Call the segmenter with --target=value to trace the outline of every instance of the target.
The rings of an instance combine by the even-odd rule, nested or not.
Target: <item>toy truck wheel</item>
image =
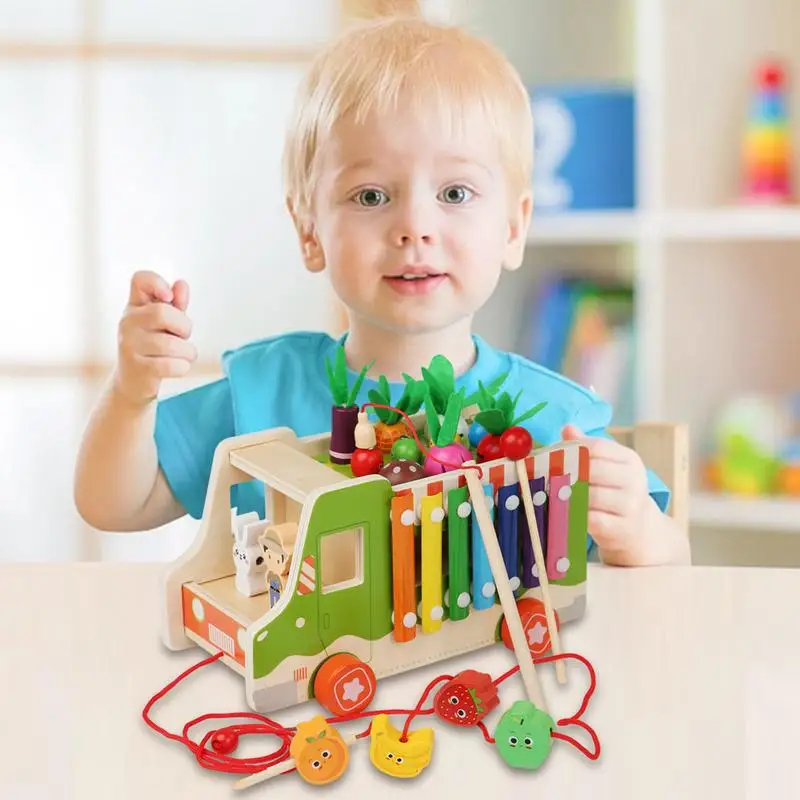
[[[542,601],[536,598],[522,598],[517,603],[523,628],[530,651],[533,657],[543,656],[551,647],[551,639],[544,605]],[[500,626],[500,637],[507,648],[514,650],[513,645],[505,617],[503,617]],[[554,612],[557,630],[561,630],[558,614]]]
[[[335,716],[342,716],[359,712],[367,708],[374,697],[377,686],[377,680],[371,667],[350,653],[339,653],[329,657],[320,665],[314,678],[313,691],[318,702]]]

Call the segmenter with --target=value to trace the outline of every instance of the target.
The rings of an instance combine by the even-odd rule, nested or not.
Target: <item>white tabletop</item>
[[[327,795],[356,798],[378,791],[383,798],[417,795],[442,797],[444,786],[457,798],[510,796],[550,798],[630,798],[634,800],[705,798],[776,800],[800,797],[800,622],[800,570],[679,568],[623,570],[590,565],[587,615],[562,629],[562,647],[588,657],[598,672],[598,688],[584,718],[597,730],[603,749],[596,763],[558,741],[541,770],[530,773],[510,769],[476,729],[457,729],[427,716],[412,723],[435,727],[433,763],[417,778],[401,782],[378,773],[369,761],[367,739],[352,745],[349,771],[337,782],[321,789],[305,783],[295,772],[237,793],[232,787],[237,777],[203,770],[183,746],[163,739],[146,726],[140,714],[149,697],[206,653],[196,648],[175,654],[164,650],[159,638],[160,567],[146,565],[58,564],[0,566],[3,654],[0,658],[0,708],[3,733],[0,751],[0,797],[15,800],[159,798],[248,798],[280,791],[280,797]],[[218,662],[196,673],[153,710],[155,721],[173,732],[201,713],[246,711],[243,679]],[[382,707],[412,707],[431,677],[473,667],[497,676],[514,663],[512,652],[499,645],[380,682],[376,702]],[[582,666],[570,667],[567,687],[557,685],[551,665],[538,667],[551,712],[556,719],[574,713],[587,685]],[[518,674],[500,685],[501,706],[486,719],[492,732],[502,711],[524,695]],[[285,724],[294,724],[321,711],[313,701],[274,715]],[[263,755],[278,744],[272,739],[247,743],[242,755]],[[364,729],[365,721],[341,726],[344,733]]]

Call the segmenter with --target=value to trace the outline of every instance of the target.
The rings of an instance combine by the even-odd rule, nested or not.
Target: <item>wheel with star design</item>
[[[547,618],[544,603],[538,598],[528,597],[519,599],[517,603],[524,633],[531,653],[533,657],[539,657],[544,655],[551,649],[551,638],[547,623]],[[507,623],[503,616],[500,626],[500,638],[509,649],[514,649]],[[558,615],[554,610],[556,629],[560,631],[560,623]]]
[[[344,716],[362,711],[368,707],[374,697],[377,686],[377,680],[371,667],[350,653],[339,653],[331,656],[322,663],[316,673],[313,683],[313,693],[318,702],[335,716]]]

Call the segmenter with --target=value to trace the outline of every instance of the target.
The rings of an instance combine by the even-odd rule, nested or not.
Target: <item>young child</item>
[[[171,285],[157,273],[139,272],[132,277],[129,302],[119,326],[119,361],[87,429],[77,465],[75,496],[78,509],[88,523],[102,530],[140,530],[158,527],[184,514],[201,518],[215,446],[225,437],[285,425],[301,436],[329,430],[331,401],[324,363],[343,341],[352,380],[363,364],[374,363],[356,401],[363,403],[381,372],[392,381],[392,402],[400,397],[403,371],[417,377],[436,353],[448,357],[467,392],[509,370],[504,388],[514,396],[521,391],[520,409],[547,400],[547,407],[527,423],[535,441],[545,445],[564,439],[583,439],[591,449],[589,530],[603,561],[621,566],[689,562],[688,538],[664,512],[670,494],[662,482],[645,468],[637,455],[607,436],[611,407],[586,389],[515,354],[501,352],[472,332],[473,317],[492,295],[503,271],[521,267],[531,211],[532,125],[529,97],[516,71],[492,46],[458,29],[408,17],[379,20],[346,33],[317,57],[300,89],[284,152],[287,202],[307,270],[326,273],[347,311],[348,333],[337,340],[323,333],[293,332],[250,343],[223,355],[224,379],[159,402],[159,388],[164,378],[186,375],[197,355],[190,339],[189,287],[182,279]],[[236,486],[238,511],[264,511],[263,490],[253,483]]]

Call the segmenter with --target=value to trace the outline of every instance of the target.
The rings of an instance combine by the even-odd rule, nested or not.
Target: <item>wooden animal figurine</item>
[[[234,506],[231,510],[231,533],[234,543],[243,533],[243,529],[246,525],[259,522],[261,517],[255,512],[248,512],[244,514],[238,514],[238,508]]]
[[[248,514],[248,520],[241,523],[235,531],[235,540],[233,546],[233,560],[235,567],[235,587],[237,592],[248,597],[252,597],[266,592],[265,575],[267,569],[262,548],[258,541],[261,525],[257,522],[251,522]]]

